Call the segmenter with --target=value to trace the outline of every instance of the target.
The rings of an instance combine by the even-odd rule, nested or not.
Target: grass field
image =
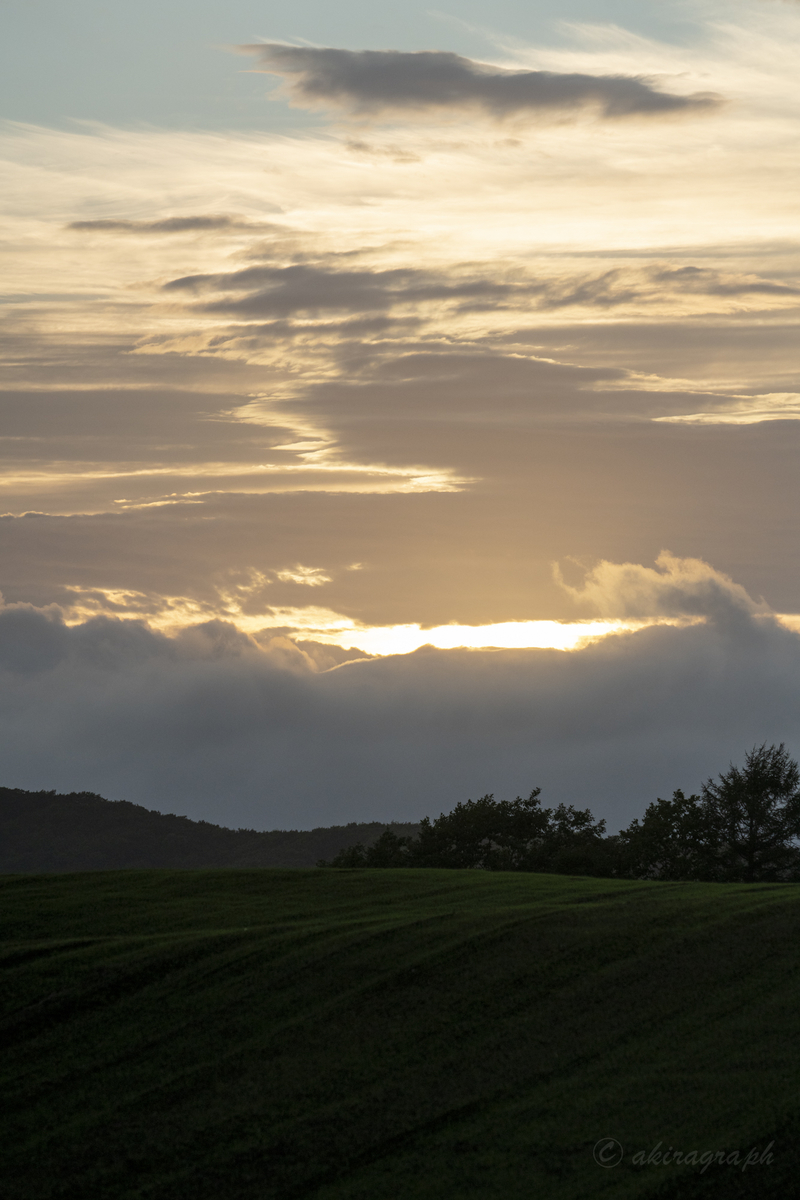
[[[3,1200],[314,1198],[321,1200],[438,1200],[451,1197],[517,1198],[794,1196],[800,1159],[800,885],[665,884],[457,871],[218,870],[117,872],[0,878],[3,980]],[[765,1153],[773,1160],[749,1166],[641,1164],[641,1152]],[[592,1155],[599,1138],[621,1143],[620,1165],[600,1167]]]

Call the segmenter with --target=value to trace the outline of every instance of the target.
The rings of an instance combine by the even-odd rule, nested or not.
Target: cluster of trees
[[[553,809],[541,807],[539,787],[526,799],[495,801],[492,794],[461,804],[434,820],[423,819],[417,837],[404,837],[387,830],[371,847],[359,843],[343,850],[330,862],[319,866],[348,867],[433,867],[548,872],[642,879],[719,881],[800,881],[800,771],[784,747],[764,744],[747,753],[743,768],[735,766],[703,784],[700,794],[686,796],[678,789],[671,799],[651,803],[643,816],[616,835],[606,836],[604,820],[596,821],[591,812],[560,804]]]

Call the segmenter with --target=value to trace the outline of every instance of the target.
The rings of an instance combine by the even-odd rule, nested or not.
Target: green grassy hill
[[[146,1200],[313,1197],[317,1200],[406,1200],[622,1197],[786,1197],[795,1195],[800,1125],[800,885],[665,884],[458,871],[208,870],[2,877],[2,1056],[4,1200]],[[637,1165],[634,1155],[661,1150],[762,1154],[771,1141],[772,1163],[742,1167]],[[622,1145],[623,1162],[605,1169],[592,1159],[595,1143],[612,1137]]]

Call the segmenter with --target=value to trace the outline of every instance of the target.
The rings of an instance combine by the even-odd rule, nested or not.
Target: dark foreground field
[[[12,1200],[293,1198],[391,1200],[484,1197],[500,1200],[635,1196],[728,1198],[797,1196],[800,1055],[800,885],[655,884],[455,871],[132,871],[128,872],[2,878],[3,1040],[3,1199]],[[684,1153],[772,1157],[748,1168],[635,1162],[671,1149]],[[601,1148],[611,1167],[596,1164],[592,1147],[613,1137],[621,1145]]]

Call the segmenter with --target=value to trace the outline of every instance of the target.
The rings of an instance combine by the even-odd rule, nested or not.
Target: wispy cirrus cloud
[[[709,397],[713,405],[702,411],[656,417],[659,422],[690,425],[752,425],[770,421],[800,420],[800,392],[785,393],[769,393],[761,395],[738,397]]]
[[[649,80],[631,75],[601,75],[501,68],[442,51],[349,50],[268,43],[238,48],[257,57],[262,70],[285,78],[291,103],[299,107],[337,107],[363,117],[391,112],[419,112],[476,109],[498,121],[513,115],[569,112],[589,108],[605,119],[639,116],[649,117],[702,112],[719,107],[723,98],[713,93],[678,94],[661,90]]]
[[[282,582],[289,582],[305,586],[317,587],[331,582],[331,577],[321,568],[311,568],[298,563],[292,567],[276,571],[277,578]]]
[[[222,214],[176,216],[155,220],[109,219],[95,219],[74,221],[66,225],[67,229],[81,232],[154,235],[169,235],[186,233],[231,232],[245,231],[250,232],[262,232],[276,228],[271,223],[250,221],[245,218]]]

